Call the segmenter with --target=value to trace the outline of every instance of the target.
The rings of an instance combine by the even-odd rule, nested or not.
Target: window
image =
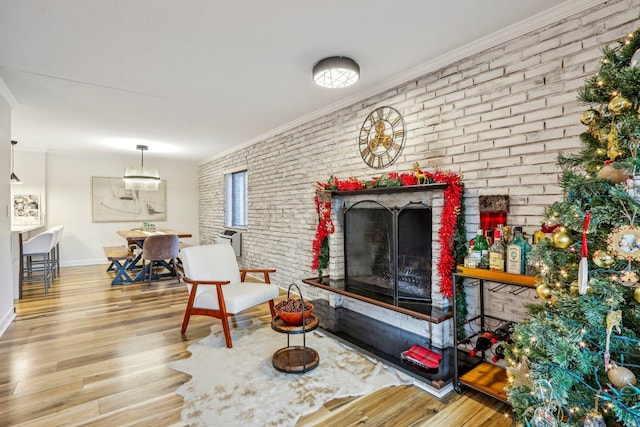
[[[225,226],[230,227],[247,227],[247,195],[248,191],[247,180],[247,170],[225,174],[224,178],[225,196]]]

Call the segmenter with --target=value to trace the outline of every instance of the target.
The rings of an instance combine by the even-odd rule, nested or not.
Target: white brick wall
[[[424,169],[433,164],[464,175],[468,237],[472,236],[479,222],[477,196],[484,194],[510,194],[509,223],[523,226],[529,234],[538,227],[545,206],[562,196],[558,182],[559,170],[555,164],[558,153],[580,148],[578,134],[585,129],[579,124],[579,113],[587,108],[576,101],[576,90],[597,67],[603,46],[622,37],[637,27],[640,1],[613,0],[576,15],[472,56],[396,88],[389,90],[203,165],[200,172],[200,235],[203,243],[212,241],[223,225],[222,171],[247,165],[249,176],[249,227],[243,234],[243,266],[275,267],[274,283],[287,285],[315,275],[309,268],[312,256],[311,247],[317,223],[313,196],[315,181],[325,181],[331,176],[368,178],[389,171],[408,171],[417,160]],[[405,149],[395,164],[381,171],[368,168],[359,156],[357,138],[364,119],[375,107],[391,105],[404,115],[408,131]],[[513,315],[521,313],[509,292],[494,292],[489,309],[499,312],[509,307]],[[340,229],[332,237],[340,248]],[[333,254],[331,269],[340,267]]]

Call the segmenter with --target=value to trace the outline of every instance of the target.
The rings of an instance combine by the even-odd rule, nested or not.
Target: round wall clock
[[[404,146],[405,140],[405,125],[402,115],[395,109],[388,106],[384,106],[376,109],[368,115],[361,128],[359,138],[359,150],[362,158],[370,167],[378,169],[392,164],[399,156]]]

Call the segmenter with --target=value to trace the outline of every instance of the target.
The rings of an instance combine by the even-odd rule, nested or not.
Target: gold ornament
[[[619,389],[623,387],[631,385],[635,385],[637,382],[635,375],[632,371],[624,367],[619,366],[612,364],[613,366],[608,370],[607,375],[609,380],[615,387]]]
[[[542,299],[546,300],[550,298],[551,296],[551,289],[545,284],[541,284],[536,286],[536,292],[538,296]]]
[[[615,168],[614,166],[607,164],[600,169],[597,174],[597,178],[602,179],[606,179],[613,183],[613,184],[617,184],[626,181],[630,174],[626,169],[619,168]]]
[[[618,114],[624,110],[631,107],[632,103],[622,95],[617,95],[612,99],[608,105],[608,110],[614,114]]]
[[[602,250],[597,250],[592,257],[593,262],[600,268],[608,268],[612,266],[615,262],[613,256],[606,251]]]
[[[607,238],[607,251],[615,257],[619,259],[624,259],[630,261],[640,261],[640,248],[635,245],[636,242],[640,236],[640,227],[627,225],[613,229]]]
[[[614,160],[622,154],[619,149],[617,131],[616,125],[612,124],[609,134],[607,136],[607,155],[610,160]]]
[[[626,270],[616,277],[616,281],[621,285],[627,287],[632,287],[638,284],[638,276],[636,272],[630,270]]]
[[[574,296],[578,296],[579,294],[579,288],[578,283],[577,281],[573,281],[570,285],[570,290],[569,288],[570,294],[570,295]]]
[[[636,302],[640,303],[640,287],[636,287],[634,291],[634,298],[636,301]]]
[[[580,118],[580,122],[585,125],[588,126],[592,125],[600,115],[601,114],[597,111],[592,109],[590,109],[581,113]]]
[[[573,241],[570,235],[567,231],[565,227],[559,227],[553,234],[552,239],[554,244],[557,248],[564,249],[568,248],[573,242]]]
[[[507,367],[507,375],[510,381],[511,387],[515,388],[521,386],[526,386],[530,389],[533,389],[533,382],[530,376],[530,370],[528,364],[528,360],[526,356],[521,356],[521,360],[516,367]]]

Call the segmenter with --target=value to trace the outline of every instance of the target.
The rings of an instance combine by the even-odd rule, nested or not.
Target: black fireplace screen
[[[421,203],[412,203],[400,208],[389,208],[375,201],[362,201],[344,210],[345,274],[346,290],[384,302],[409,308],[416,304],[431,303],[431,286],[432,258],[431,254],[432,218],[431,208]]]

